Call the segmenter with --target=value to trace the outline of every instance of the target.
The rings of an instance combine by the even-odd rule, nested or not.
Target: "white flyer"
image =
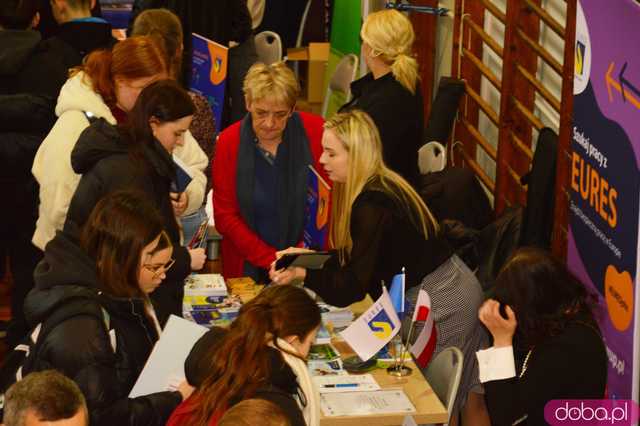
[[[416,409],[404,392],[398,388],[394,390],[385,390],[364,392],[332,393],[321,394],[321,408],[325,416],[329,417],[338,416],[350,416],[373,415],[397,413],[415,413]]]

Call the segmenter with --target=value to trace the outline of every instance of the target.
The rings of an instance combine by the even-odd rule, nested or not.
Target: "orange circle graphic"
[[[633,282],[630,273],[626,271],[620,272],[613,265],[609,265],[606,270],[604,283],[605,291],[605,298],[608,312],[612,323],[618,331],[625,331],[629,326],[633,318],[634,307],[633,290]]]

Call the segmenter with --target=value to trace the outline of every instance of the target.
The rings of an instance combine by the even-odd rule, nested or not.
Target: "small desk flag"
[[[434,351],[436,346],[437,334],[435,326],[430,297],[424,289],[420,289],[416,303],[412,321],[425,321],[424,327],[411,347],[410,351],[414,356],[418,365],[423,368],[428,364]]]
[[[405,272],[404,267],[401,273],[397,274],[393,277],[390,289],[390,297],[392,301],[394,307],[400,319],[402,319],[405,311]]]
[[[340,333],[345,340],[353,349],[363,361],[370,359],[398,333],[401,327],[401,323],[397,315],[386,287],[383,286],[383,293],[379,299],[365,312],[345,330]]]

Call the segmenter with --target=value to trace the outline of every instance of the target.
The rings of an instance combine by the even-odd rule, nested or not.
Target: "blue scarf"
[[[302,237],[304,226],[308,170],[308,165],[312,164],[312,158],[309,146],[309,141],[301,118],[298,113],[294,112],[289,119],[283,133],[282,140],[278,150],[286,151],[287,155],[283,164],[279,168],[279,183],[278,194],[280,202],[279,209],[279,227],[281,234],[276,249],[281,250],[298,244]],[[236,173],[236,192],[241,216],[250,229],[255,232],[253,197],[254,188],[255,170],[256,137],[253,128],[251,116],[249,112],[242,121],[240,131],[240,142],[238,154]],[[245,260],[244,273],[251,277],[259,276],[259,269]]]

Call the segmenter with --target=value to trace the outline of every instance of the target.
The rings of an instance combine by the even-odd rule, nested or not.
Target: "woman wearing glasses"
[[[170,314],[181,315],[184,278],[193,270],[201,269],[205,259],[204,249],[186,249],[180,245],[180,234],[170,195],[172,183],[175,179],[176,171],[172,155],[173,150],[184,143],[185,134],[191,124],[194,107],[189,95],[173,81],[163,80],[151,84],[142,91],[129,114],[129,119],[126,124],[115,127],[103,119],[94,120],[80,136],[71,154],[71,165],[82,177],[70,204],[65,227],[83,225],[96,203],[106,194],[119,189],[135,189],[143,192],[148,200],[161,212],[166,230],[174,247],[175,264],[168,273],[165,284],[151,295],[162,325]]]
[[[268,280],[267,272],[277,250],[298,245],[302,238],[309,165],[323,173],[318,161],[322,152],[321,142],[323,121],[321,117],[293,110],[301,88],[292,71],[283,63],[268,65],[257,63],[251,67],[244,82],[244,92],[248,113],[243,120],[235,123],[220,134],[213,162],[213,200],[216,228],[224,237],[222,241],[223,275],[227,278],[247,275],[258,281]]]
[[[192,389],[184,381],[175,392],[163,392],[132,398],[128,396],[144,366],[161,330],[148,295],[161,285],[173,263],[173,248],[170,238],[163,230],[164,219],[142,193],[119,191],[106,196],[98,202],[81,231],[69,229],[59,233],[46,247],[43,260],[36,269],[34,276],[36,285],[25,301],[26,320],[33,326],[41,324],[38,350],[29,357],[23,368],[23,374],[48,369],[56,369],[75,381],[85,395],[92,425],[136,424],[164,424],[175,407],[190,395]]]

